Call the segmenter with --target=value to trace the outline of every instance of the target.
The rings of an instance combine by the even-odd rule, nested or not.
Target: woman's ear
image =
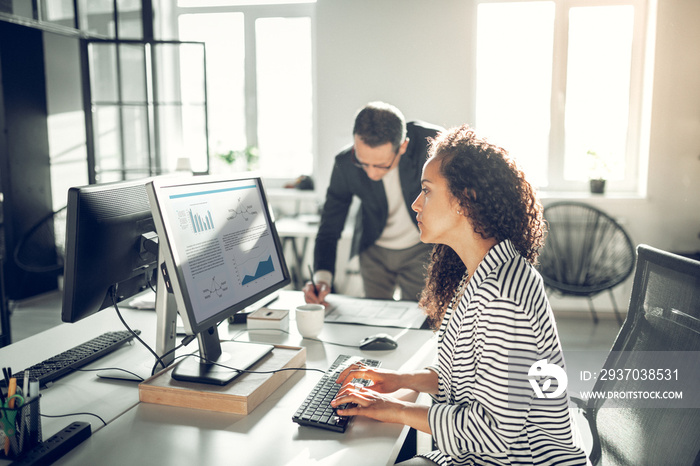
[[[465,216],[466,212],[466,210],[459,201],[460,200],[454,199],[454,211],[457,215],[461,216]]]

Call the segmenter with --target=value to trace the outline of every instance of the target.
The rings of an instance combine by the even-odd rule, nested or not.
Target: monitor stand
[[[273,345],[239,342],[220,342],[217,327],[211,327],[205,331],[197,334],[199,346],[199,356],[189,356],[176,365],[171,375],[173,379],[181,381],[201,383],[224,386],[243,373],[240,371],[247,369],[259,361],[273,350]],[[159,267],[161,275],[156,291],[156,311],[157,319],[156,342],[156,352],[163,360],[164,366],[168,366],[174,362],[175,358],[174,352],[176,339],[177,317],[177,304],[170,283],[162,251],[159,250]]]
[[[242,370],[246,370],[272,352],[274,345],[243,342],[220,342],[216,327],[212,327],[197,335],[200,349],[199,356],[189,356],[175,366],[172,373],[172,378],[179,381],[192,382],[217,385],[221,386],[226,385],[242,374]]]

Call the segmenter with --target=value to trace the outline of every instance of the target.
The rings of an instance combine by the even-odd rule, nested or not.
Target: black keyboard
[[[344,433],[352,417],[337,415],[330,404],[341,387],[336,381],[337,377],[345,368],[354,363],[360,361],[368,367],[380,367],[380,361],[345,355],[340,355],[329,368],[307,397],[293,416],[292,420],[301,425],[310,426]],[[356,379],[352,382],[367,385],[369,381],[362,379]]]
[[[57,379],[73,372],[83,366],[112,352],[120,347],[125,343],[133,339],[133,334],[127,330],[107,332],[101,335],[81,344],[32,366],[26,369],[30,372],[30,378],[37,379],[41,387],[45,387]],[[12,375],[17,379],[18,386],[22,385],[25,371],[19,371]],[[140,330],[134,330],[135,333],[140,334]]]

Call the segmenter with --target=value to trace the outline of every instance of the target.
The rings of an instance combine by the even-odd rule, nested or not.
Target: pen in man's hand
[[[310,278],[312,285],[313,285],[315,294],[318,296],[318,288],[314,280],[314,273],[312,268],[310,264],[308,267],[310,274]]]

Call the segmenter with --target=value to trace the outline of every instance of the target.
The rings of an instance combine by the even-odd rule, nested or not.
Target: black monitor
[[[157,255],[143,249],[142,237],[156,231],[145,186],[146,180],[137,181],[126,181],[70,188],[68,192],[66,226],[64,281],[62,316],[64,322],[76,322],[113,304],[111,290],[115,285],[117,302],[127,299],[147,289],[157,267]]]
[[[202,176],[182,178],[156,178],[146,184],[159,241],[160,283],[164,284],[168,292],[160,285],[157,293],[156,306],[159,313],[159,341],[170,339],[175,307],[181,316],[186,333],[198,337],[200,355],[180,361],[173,371],[172,377],[178,380],[224,385],[241,373],[237,369],[246,369],[272,350],[272,346],[233,342],[220,342],[216,325],[291,282],[279,238],[268,205],[261,178],[251,176],[242,178]]]

